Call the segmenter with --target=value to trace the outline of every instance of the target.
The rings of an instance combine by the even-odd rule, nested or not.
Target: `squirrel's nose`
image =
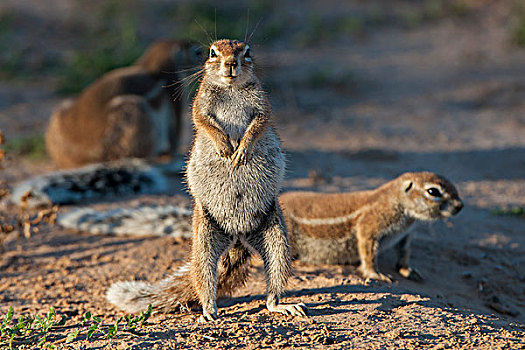
[[[231,60],[233,61],[229,61],[225,62],[225,64],[226,66],[236,68],[238,66],[238,62],[235,60]]]
[[[452,214],[455,215],[460,212],[463,207],[464,206],[462,201],[461,200],[457,200],[456,202],[455,200],[454,206],[454,210]]]

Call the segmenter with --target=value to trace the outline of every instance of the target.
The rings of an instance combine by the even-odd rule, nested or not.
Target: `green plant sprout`
[[[104,319],[99,316],[92,316],[91,312],[86,312],[81,322],[76,324],[66,325],[67,320],[65,316],[58,317],[53,306],[44,317],[38,315],[20,316],[17,321],[13,320],[14,311],[10,306],[0,325],[0,348],[6,348],[13,349],[13,346],[26,345],[41,348],[55,349],[56,345],[64,342],[68,344],[73,342],[79,338],[90,339],[97,335],[109,339],[113,338],[118,334],[131,334],[137,336],[142,336],[146,334],[141,330],[145,325],[152,313],[152,306],[149,305],[147,311],[141,313],[137,316],[128,314],[120,317],[112,324],[104,323]],[[63,330],[74,329],[65,335]]]

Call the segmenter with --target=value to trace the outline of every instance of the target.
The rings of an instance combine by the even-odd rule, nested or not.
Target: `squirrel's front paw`
[[[230,158],[234,153],[232,145],[228,142],[224,142],[216,145],[217,150],[217,154],[221,157],[226,158]]]
[[[246,163],[248,159],[248,149],[244,147],[239,146],[232,156],[231,159],[234,166],[238,166]]]

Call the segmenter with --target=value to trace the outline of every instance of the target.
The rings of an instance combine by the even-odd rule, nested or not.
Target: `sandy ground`
[[[363,37],[288,49],[286,40],[261,46],[256,50],[262,78],[269,86],[277,125],[289,160],[285,189],[310,189],[331,192],[372,188],[406,171],[427,170],[438,172],[455,182],[466,205],[462,213],[448,222],[419,225],[415,230],[411,260],[426,279],[420,283],[404,280],[393,270],[393,256],[387,253],[380,257],[380,269],[397,279],[392,285],[360,279],[353,266],[316,266],[297,262],[284,302],[304,302],[311,310],[308,318],[269,315],[264,306],[264,285],[261,262],[255,260],[251,282],[229,299],[221,302],[219,321],[197,326],[198,312],[153,316],[143,337],[119,336],[115,339],[75,340],[70,348],[116,349],[241,348],[455,348],[525,348],[525,219],[493,215],[493,209],[525,205],[525,51],[511,46],[506,36],[511,1],[494,3],[484,2],[472,5],[466,18],[445,17],[409,29],[393,25],[380,26],[367,31]],[[173,238],[93,236],[46,226],[29,240],[12,234],[6,239],[0,257],[0,314],[4,314],[11,305],[17,314],[45,313],[51,305],[73,325],[87,310],[111,320],[122,314],[105,301],[104,292],[113,281],[135,279],[154,281],[162,278],[185,260],[190,242]],[[52,107],[60,100],[53,92],[51,81],[0,82],[0,126],[7,135],[22,135],[43,130]],[[121,199],[95,205],[99,208],[135,205],[145,202],[191,204],[179,177],[174,177],[172,194]],[[48,161],[32,162],[16,159],[1,173],[1,178],[12,182],[54,169]],[[308,83],[313,70],[322,67],[353,72],[345,83]],[[363,2],[340,5],[354,10],[367,7]],[[331,14],[311,3],[305,9]],[[285,1],[280,6],[292,13],[293,5]],[[186,142],[191,138],[191,126],[187,123]],[[2,210],[13,213],[14,209],[2,206]]]

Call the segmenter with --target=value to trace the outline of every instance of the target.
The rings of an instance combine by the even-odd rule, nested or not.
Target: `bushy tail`
[[[191,220],[191,210],[181,207],[167,205],[165,206],[140,206],[133,208],[120,208],[104,211],[98,211],[88,207],[80,208],[58,215],[57,224],[61,226],[69,229],[97,234],[128,235],[139,236],[155,236],[192,237]]]
[[[151,303],[155,311],[166,312],[175,311],[181,308],[190,307],[194,306],[198,300],[197,295],[191,281],[188,264],[182,266],[174,273],[168,277],[154,284],[140,281],[125,281],[117,282],[111,285],[106,294],[107,300],[118,308],[130,313],[135,313],[145,311]]]
[[[198,297],[191,273],[190,263],[186,263],[170,276],[154,284],[138,281],[123,281],[112,284],[106,294],[107,300],[122,310],[131,313],[143,311],[151,304],[154,310],[160,312],[170,312],[186,308],[195,307],[199,305]],[[219,262],[217,293],[218,298],[230,296],[235,289],[244,285],[248,277],[248,265],[250,261],[250,253],[239,241]]]
[[[72,204],[88,199],[112,198],[128,194],[161,193],[169,189],[167,178],[158,169],[139,159],[123,159],[117,161],[95,164],[72,170],[57,171],[32,178],[16,185],[11,194],[10,200],[17,205],[40,206],[54,204]],[[28,197],[27,193],[32,193]]]

